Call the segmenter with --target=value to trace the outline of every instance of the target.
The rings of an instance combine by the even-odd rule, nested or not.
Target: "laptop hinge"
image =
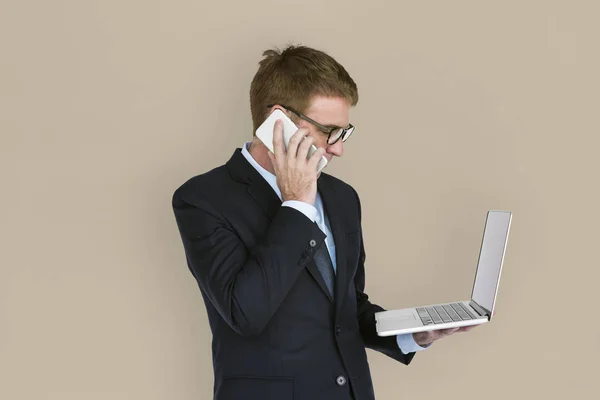
[[[470,305],[480,316],[484,316],[488,317],[488,321],[490,318],[490,312],[488,311],[484,308],[478,305],[475,301],[471,301],[470,304]]]

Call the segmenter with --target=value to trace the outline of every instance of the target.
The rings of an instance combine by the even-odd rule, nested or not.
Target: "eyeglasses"
[[[351,136],[355,129],[355,128],[351,123],[345,128],[337,126],[326,126],[319,123],[292,108],[288,107],[284,105],[279,105],[282,107],[298,116],[300,118],[316,126],[323,133],[328,135],[327,144],[332,145],[339,141],[340,137],[344,143]],[[275,105],[273,104],[267,106],[267,108],[271,108]]]

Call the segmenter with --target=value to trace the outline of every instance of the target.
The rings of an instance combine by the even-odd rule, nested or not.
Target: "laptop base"
[[[437,304],[419,307],[387,311],[380,312],[375,314],[377,334],[382,337],[403,334],[434,330],[446,329],[477,325],[488,322],[488,316],[484,315],[482,316],[470,305],[470,301],[463,301],[451,303]]]

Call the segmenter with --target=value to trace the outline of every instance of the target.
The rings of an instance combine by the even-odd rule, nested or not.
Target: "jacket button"
[[[336,383],[340,386],[344,386],[346,383],[346,378],[343,376],[341,375],[336,378]]]
[[[336,328],[335,333],[337,337],[341,332],[340,326],[338,325],[336,325]]]
[[[316,242],[313,238],[309,243],[311,247],[315,247],[316,246]]]

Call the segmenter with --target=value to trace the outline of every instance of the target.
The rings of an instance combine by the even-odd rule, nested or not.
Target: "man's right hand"
[[[281,192],[283,201],[294,200],[305,202],[314,206],[316,200],[317,186],[317,165],[321,158],[325,153],[325,149],[319,148],[315,152],[310,159],[307,159],[308,151],[315,140],[307,135],[308,129],[300,128],[291,138],[286,151],[283,139],[283,123],[279,120],[275,123],[273,139],[274,154],[269,151],[268,154],[273,166],[277,180],[277,184]]]

